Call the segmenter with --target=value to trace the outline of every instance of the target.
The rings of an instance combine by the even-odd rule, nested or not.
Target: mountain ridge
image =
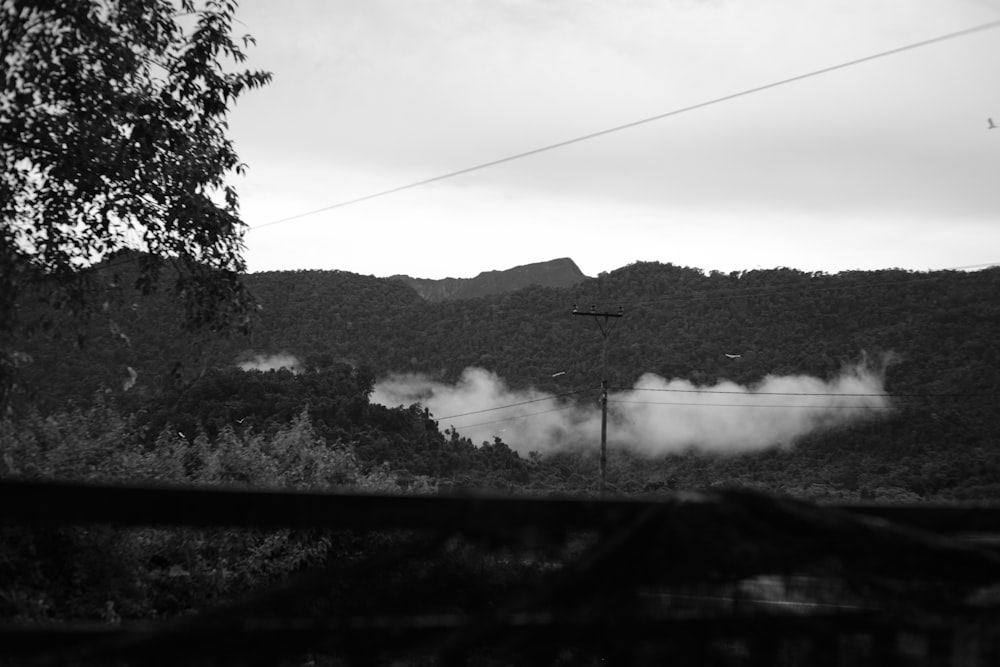
[[[450,278],[436,279],[416,278],[401,274],[390,276],[389,280],[401,281],[419,294],[423,299],[433,302],[470,299],[516,291],[531,286],[562,288],[573,287],[588,278],[571,258],[565,257],[551,260],[516,266],[508,269],[483,271],[472,278]]]

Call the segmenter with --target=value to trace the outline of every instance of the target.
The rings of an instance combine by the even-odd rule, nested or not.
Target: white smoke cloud
[[[377,383],[370,401],[391,407],[419,402],[430,410],[442,429],[454,428],[477,443],[499,436],[510,446],[525,452],[550,448],[587,431],[595,415],[593,406],[584,406],[554,398],[549,394],[531,389],[524,391],[512,391],[495,373],[479,368],[467,368],[455,386],[433,381],[419,374],[394,375]],[[510,406],[498,410],[497,406]],[[596,414],[599,423],[599,410]]]
[[[864,363],[846,369],[829,381],[807,376],[769,376],[749,388],[726,381],[710,386],[699,386],[682,379],[667,380],[654,374],[643,375],[631,390],[609,393],[608,443],[652,456],[693,448],[705,451],[739,452],[791,445],[798,438],[820,429],[833,428],[884,415],[891,406],[883,386],[883,369],[873,369]],[[371,401],[391,407],[420,403],[430,409],[442,429],[454,428],[477,443],[497,437],[522,453],[592,445],[600,439],[600,388],[567,397],[557,397],[535,390],[513,391],[495,374],[479,368],[468,368],[454,386],[432,381],[421,375],[395,375],[377,383]]]
[[[245,371],[253,370],[266,371],[284,368],[296,373],[300,372],[301,368],[301,363],[295,356],[285,353],[271,355],[257,355],[252,359],[238,364],[239,368]]]
[[[126,366],[126,377],[122,383],[122,389],[126,392],[130,390],[136,383],[138,375],[136,371],[130,366]]]
[[[615,418],[615,441],[648,454],[666,453],[691,447],[716,451],[747,451],[789,445],[802,436],[821,429],[838,427],[885,414],[891,405],[884,391],[882,374],[860,365],[846,369],[836,378],[825,380],[807,376],[769,376],[749,388],[725,381],[713,386],[697,386],[685,380],[666,380],[650,373],[640,378],[633,390],[616,394],[608,399]]]

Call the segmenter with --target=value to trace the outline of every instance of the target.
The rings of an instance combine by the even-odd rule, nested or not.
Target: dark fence
[[[114,486],[0,480],[0,522],[32,526],[98,524],[120,526],[322,530],[384,535],[379,544],[362,558],[333,562],[198,614],[156,623],[28,625],[0,625],[0,664],[480,664],[877,665],[1000,665],[1000,558],[993,538],[1000,534],[1000,508],[979,506],[820,505],[745,491],[683,493],[659,500],[411,495],[400,496],[209,488]],[[524,579],[495,589],[489,599],[465,599],[461,605],[441,605],[432,594],[442,575],[431,564],[457,549],[485,577],[500,572],[524,572]],[[351,582],[364,582],[350,592],[351,604],[338,599]],[[401,604],[401,590],[423,592]]]

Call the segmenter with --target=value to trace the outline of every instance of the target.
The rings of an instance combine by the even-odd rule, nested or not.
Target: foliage
[[[238,485],[259,488],[340,489],[362,492],[432,492],[439,484],[421,471],[450,475],[447,486],[507,489],[526,479],[527,463],[499,441],[479,448],[453,432],[447,439],[422,407],[390,408],[368,405],[372,379],[351,366],[317,363],[301,376],[285,371],[211,372],[192,385],[190,394],[174,396],[172,412],[124,414],[108,392],[100,393],[89,407],[45,413],[32,412],[15,419],[0,420],[0,476],[110,482]],[[113,620],[177,614],[222,600],[316,564],[372,547],[371,536],[359,543],[356,536],[314,531],[181,530],[8,527],[0,540],[0,579],[15,582],[0,597],[0,617],[27,620],[82,618]],[[107,553],[115,553],[114,565],[108,564]]]
[[[300,375],[284,368],[274,371],[243,371],[235,368],[210,370],[187,387],[175,387],[146,409],[141,420],[151,433],[156,433],[169,423],[191,438],[202,430],[212,439],[224,428],[229,427],[244,430],[251,428],[261,432],[270,432],[289,421],[304,408],[324,437],[332,440],[345,438],[363,423],[375,379],[364,370],[342,364],[319,368],[311,368]]]
[[[425,302],[402,283],[343,272],[302,271],[256,274],[245,277],[263,307],[252,339],[215,342],[166,334],[174,314],[166,303],[148,299],[111,314],[132,337],[128,347],[109,329],[95,330],[87,350],[39,346],[28,348],[35,362],[25,369],[39,396],[55,405],[83,400],[102,385],[108,387],[127,411],[142,410],[153,434],[170,422],[192,436],[202,429],[213,435],[228,423],[238,430],[251,422],[260,433],[287,422],[306,404],[315,429],[330,441],[350,442],[365,469],[386,468],[400,481],[427,475],[446,487],[545,492],[593,492],[597,464],[590,449],[536,458],[524,455],[539,444],[507,442],[501,455],[456,433],[440,433],[434,417],[419,406],[391,409],[369,404],[363,394],[373,379],[392,372],[419,372],[436,381],[453,382],[467,366],[482,366],[499,374],[510,386],[562,393],[593,383],[600,377],[601,338],[590,322],[569,315],[573,303],[626,310],[610,340],[608,363],[611,387],[628,386],[645,371],[707,385],[725,378],[748,386],[771,373],[832,377],[864,351],[894,360],[885,368],[885,390],[898,395],[891,418],[803,439],[792,449],[747,456],[708,456],[684,453],[658,460],[634,459],[614,449],[609,454],[609,482],[620,493],[646,493],[719,484],[748,486],[824,499],[879,498],[896,490],[938,500],[1000,498],[999,415],[993,407],[1000,388],[1000,303],[1000,270],[922,273],[894,270],[824,275],[784,269],[726,274],[654,263],[638,263],[567,289],[532,288],[493,297],[437,304]],[[239,373],[232,367],[243,359],[280,352],[323,361],[305,373]],[[184,354],[200,356],[185,365],[183,381],[172,382],[173,360]],[[138,371],[136,386],[121,390],[125,364]]]
[[[115,529],[108,527],[55,528],[4,526],[0,543],[0,580],[6,582],[0,595],[0,618],[32,620],[83,618],[111,620],[176,614],[236,595],[350,550],[351,537],[315,531],[294,531]],[[363,491],[381,491],[396,488],[393,480],[381,470],[364,473],[349,447],[328,444],[316,434],[305,412],[268,435],[223,429],[213,441],[202,434],[190,440],[173,431],[162,431],[151,445],[145,445],[133,422],[102,400],[89,409],[0,422],[0,476],[90,481],[217,484],[308,489],[342,488]]]
[[[139,269],[133,284],[146,294],[154,288],[167,261],[173,270],[173,291],[183,299],[188,324],[216,327],[246,323],[252,300],[240,281],[243,229],[236,191],[227,179],[244,171],[227,133],[227,109],[244,92],[269,82],[269,73],[231,70],[226,61],[243,62],[251,37],[236,39],[230,34],[237,4],[232,1],[209,0],[199,9],[194,1],[128,0],[29,2],[16,0],[0,6],[0,58],[3,74],[0,97],[0,328],[1,372],[18,365],[8,338],[26,297],[42,296],[59,307],[83,312],[114,283],[107,272],[87,270],[98,262],[131,262]],[[141,256],[122,252],[141,249]]]
[[[368,403],[375,379],[365,369],[326,360],[321,356],[307,359],[304,372],[294,373],[286,369],[267,371],[211,370],[188,387],[148,404],[136,417],[137,424],[144,429],[147,441],[165,429],[192,438],[203,432],[212,441],[227,431],[272,433],[283,428],[299,415],[306,415],[320,437],[331,443],[348,443],[365,472],[383,471],[401,488],[421,487],[427,477],[455,486],[508,490],[526,478],[526,461],[502,442],[486,443],[478,447],[455,431],[444,435],[430,413],[419,405],[392,408]]]

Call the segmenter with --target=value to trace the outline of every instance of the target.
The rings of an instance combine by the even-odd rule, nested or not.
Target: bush
[[[113,621],[178,614],[231,597],[339,555],[345,546],[338,535],[322,531],[217,529],[136,529],[101,526],[68,527],[4,526],[0,538],[0,618],[22,621],[85,619]],[[234,485],[264,488],[327,489],[336,488],[366,491],[398,491],[394,479],[382,469],[363,474],[349,445],[328,443],[316,434],[305,411],[270,436],[224,427],[213,441],[201,434],[190,441],[173,429],[163,429],[150,446],[131,420],[99,399],[91,408],[0,422],[0,477],[103,482],[182,483],[204,485]]]

